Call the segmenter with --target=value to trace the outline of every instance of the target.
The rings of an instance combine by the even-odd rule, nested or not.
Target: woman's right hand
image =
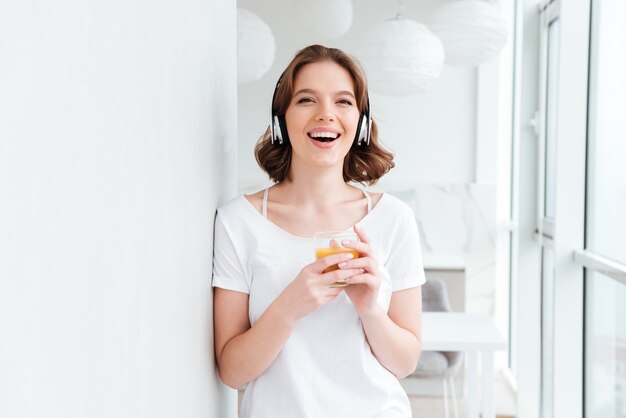
[[[343,291],[343,287],[332,287],[333,282],[342,281],[357,274],[361,274],[365,271],[359,268],[351,269],[337,269],[323,274],[324,269],[353,258],[351,253],[344,252],[323,257],[304,267],[296,277],[283,291],[274,302],[275,307],[279,309],[284,318],[296,322],[305,316],[315,311],[333,300]]]

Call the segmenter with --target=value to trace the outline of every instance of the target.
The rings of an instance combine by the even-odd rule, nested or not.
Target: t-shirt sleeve
[[[233,235],[228,231],[218,211],[215,222],[214,231],[213,275],[212,286],[245,293],[250,293],[249,286],[240,256],[236,249],[237,247]]]
[[[417,225],[414,214],[407,206],[400,217],[400,224],[396,231],[396,235],[393,239],[392,246],[392,251],[386,266],[390,276],[392,284],[392,291],[397,291],[419,286],[426,282],[425,277],[422,259],[420,241]]]

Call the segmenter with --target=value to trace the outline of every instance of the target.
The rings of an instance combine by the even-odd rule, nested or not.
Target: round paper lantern
[[[269,26],[255,14],[245,9],[237,8],[237,46],[238,68],[238,83],[240,84],[258,80],[269,70],[273,63],[275,56],[276,45],[274,36]]]
[[[295,4],[295,16],[299,25],[316,38],[323,39],[330,39],[337,38],[345,34],[351,26],[353,17],[353,8],[351,0],[297,0]]]
[[[398,18],[375,25],[364,34],[358,47],[356,54],[365,68],[371,90],[383,94],[399,96],[405,96],[427,91],[440,75],[445,57],[443,47],[440,40],[424,25],[414,21]]]
[[[499,53],[506,44],[508,36],[507,24],[497,7],[484,1],[478,0],[457,0],[443,5],[434,10],[426,23],[432,32],[440,38],[444,46],[446,57],[446,63],[455,66],[476,66],[488,61]]]

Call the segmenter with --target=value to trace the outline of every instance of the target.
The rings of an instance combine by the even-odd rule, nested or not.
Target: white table
[[[479,418],[477,392],[477,388],[480,383],[477,371],[478,353],[482,358],[482,379],[483,393],[482,418],[495,418],[494,407],[494,381],[495,377],[493,352],[497,350],[506,350],[507,343],[496,327],[492,319],[486,315],[477,313],[437,312],[422,312],[422,351],[465,351],[467,370],[468,418]]]

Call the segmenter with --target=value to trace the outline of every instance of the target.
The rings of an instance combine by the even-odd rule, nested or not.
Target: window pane
[[[626,0],[594,0],[592,14],[589,107],[588,165],[587,194],[587,231],[586,248],[596,253],[626,264],[626,161],[626,38]],[[626,286],[597,272],[587,271],[585,295],[585,417],[600,418],[626,418]]]
[[[556,161],[556,132],[557,110],[559,47],[559,21],[558,19],[549,24],[548,33],[547,80],[546,93],[546,121],[545,144],[545,205],[544,216],[549,219],[554,219],[555,211],[554,203],[555,199],[556,189],[555,165]]]
[[[626,286],[599,273],[588,271],[585,292],[586,296],[585,369],[585,416],[589,418],[626,418]]]
[[[587,248],[594,252],[622,263],[626,263],[626,63],[626,1],[622,0],[594,0],[591,53],[589,122],[588,201]]]

